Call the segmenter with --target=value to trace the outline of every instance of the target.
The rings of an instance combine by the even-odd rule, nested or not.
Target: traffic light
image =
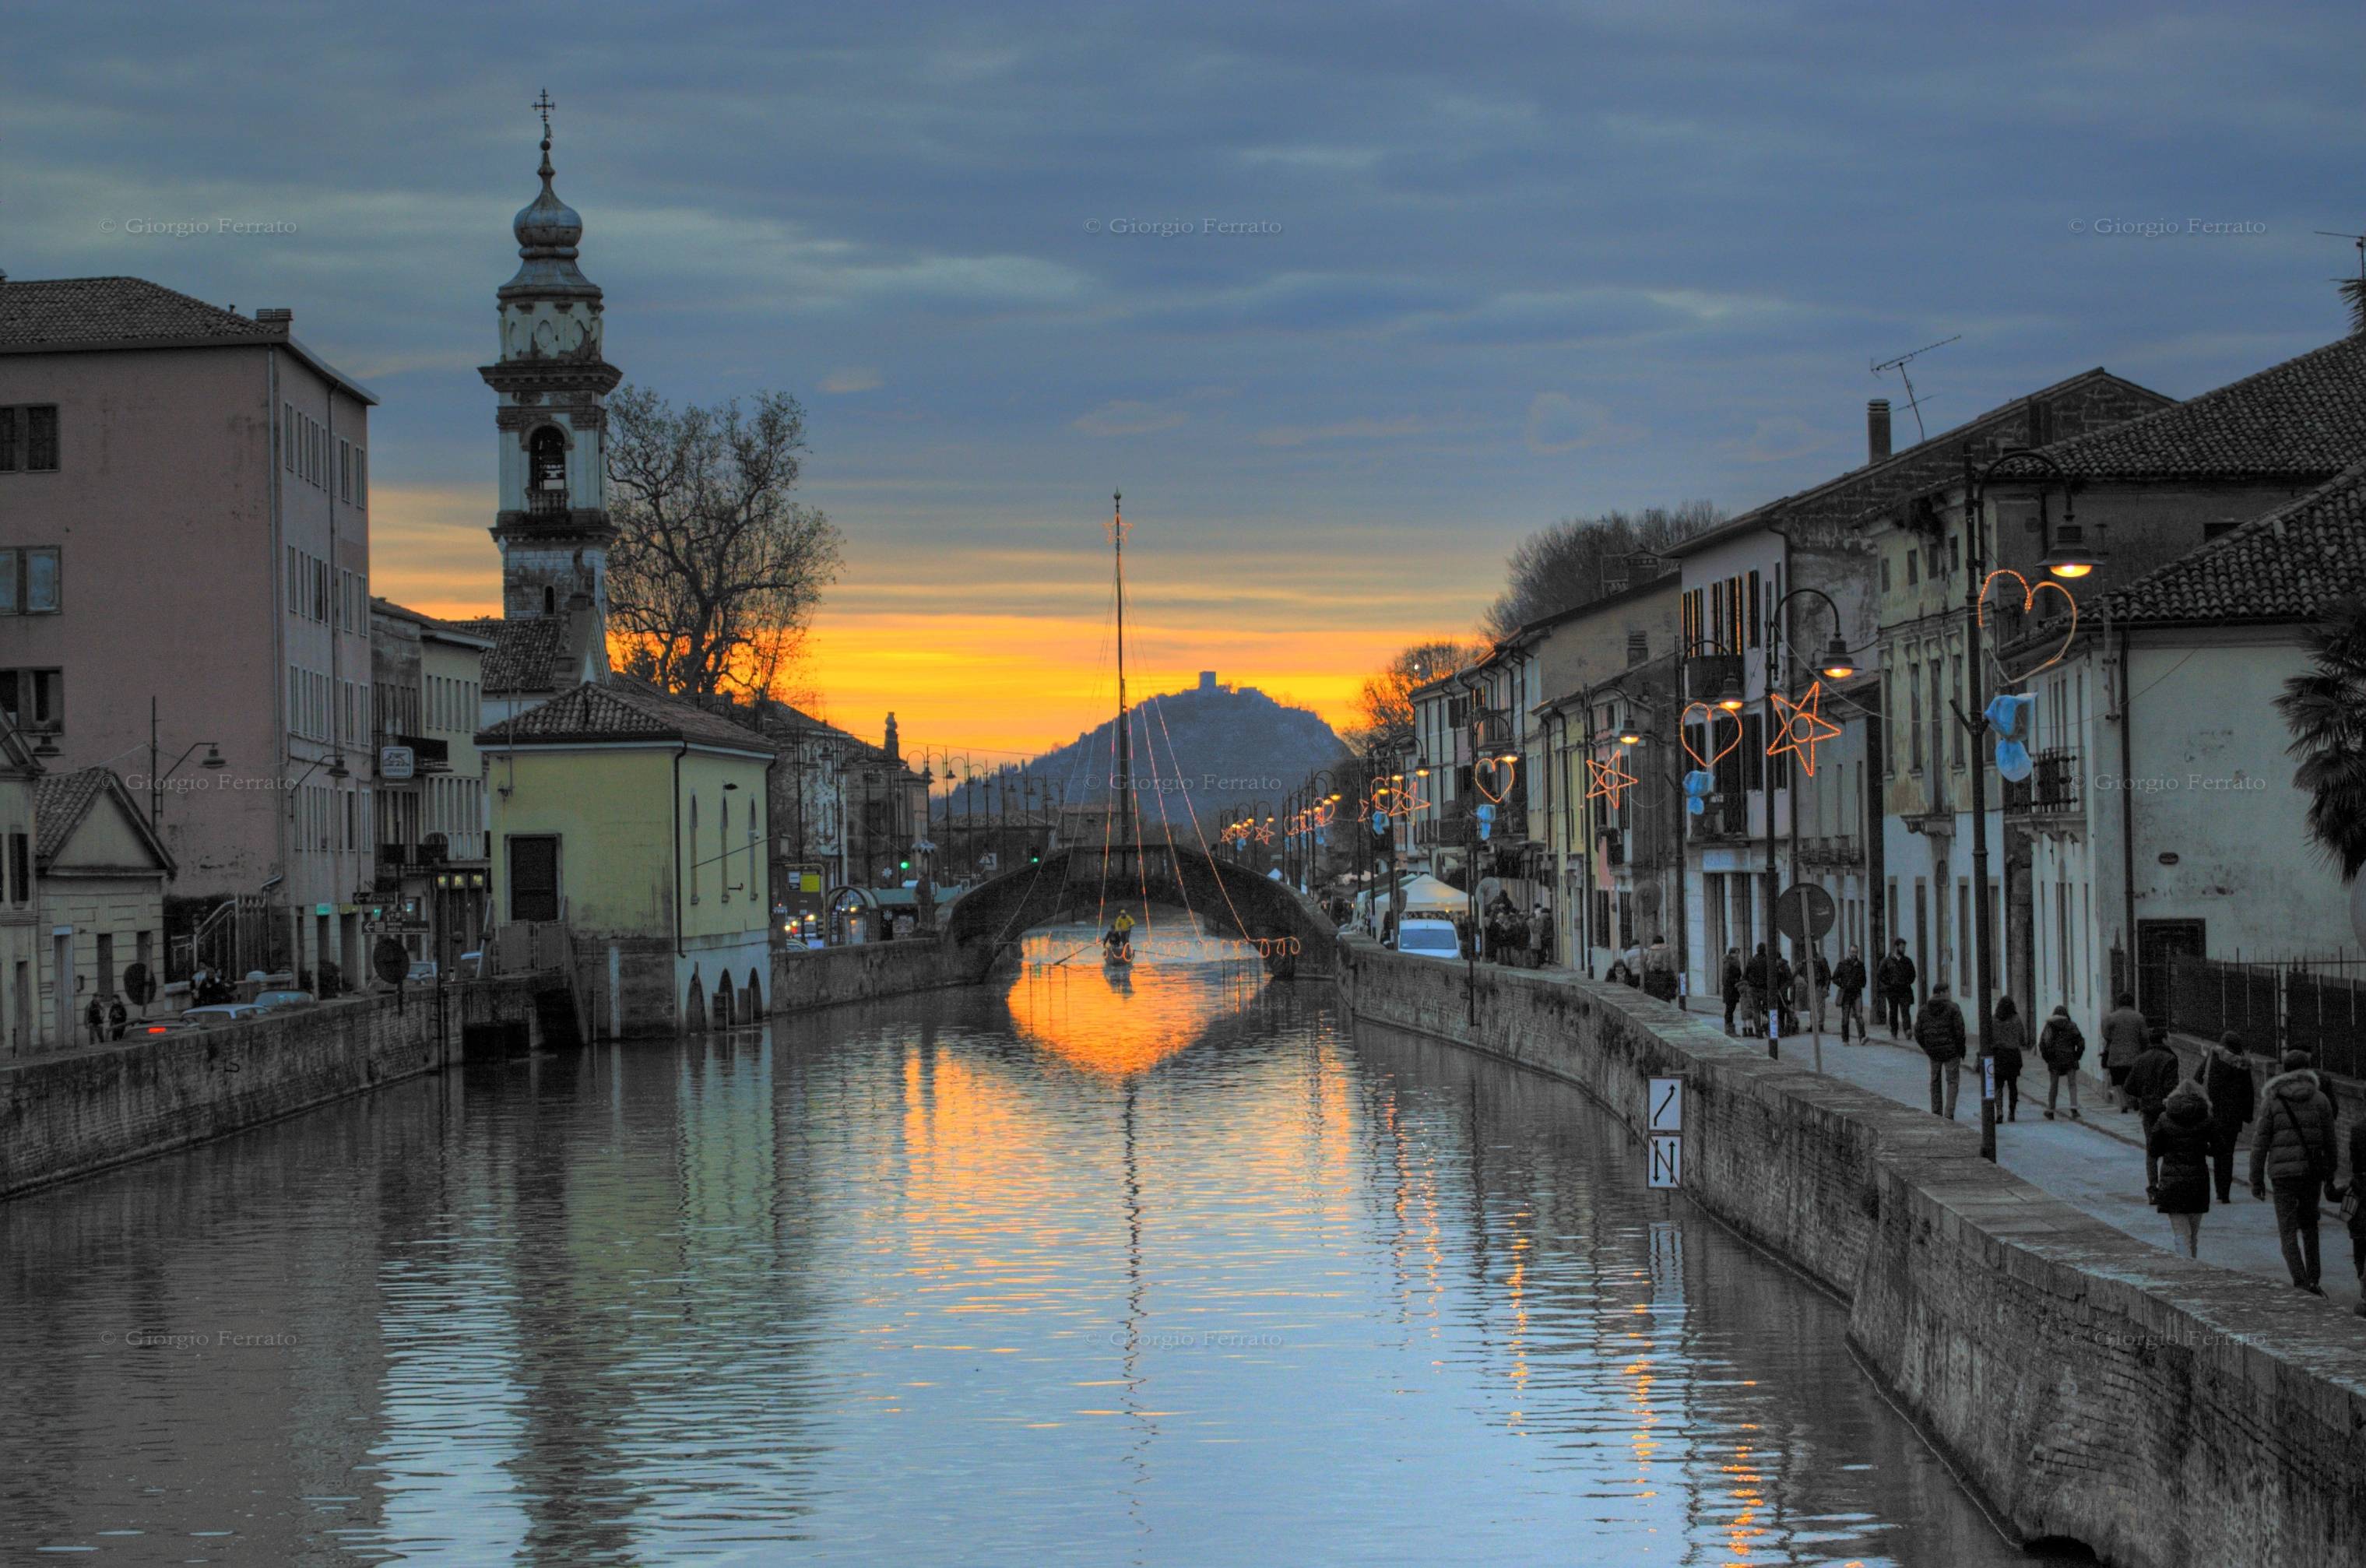
[[[910,863],[908,859],[899,860],[899,869],[904,870],[910,870]]]

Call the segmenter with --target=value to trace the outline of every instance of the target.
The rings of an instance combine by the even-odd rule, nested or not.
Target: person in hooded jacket
[[[2070,1017],[2067,1006],[2057,1004],[2043,1027],[2036,1048],[2049,1073],[2045,1119],[2056,1119],[2058,1091],[2067,1078],[2069,1089],[2069,1114],[2072,1119],[2081,1119],[2079,1100],[2078,1072],[2087,1047],[2083,1034]]]
[[[2126,1089],[2127,1077],[2145,1047],[2150,1028],[2145,1015],[2135,1008],[2134,994],[2124,992],[2118,996],[2115,1006],[2102,1020],[2102,1064],[2120,1110],[2124,1112],[2135,1108],[2136,1098]]]
[[[2146,1044],[2126,1075],[2124,1089],[2140,1114],[2146,1139],[2161,1112],[2168,1095],[2177,1085],[2182,1074],[2181,1065],[2168,1043],[2167,1031],[2160,1025],[2148,1026]],[[2151,1187],[2151,1161],[2147,1161],[2147,1187]]]
[[[2175,1250],[2184,1257],[2198,1258],[2199,1224],[2211,1206],[2211,1153],[2214,1137],[2211,1101],[2192,1079],[2182,1079],[2167,1096],[2161,1113],[2147,1133],[2146,1157],[2156,1167],[2155,1208],[2169,1218]]]
[[[1866,968],[1857,948],[1853,946],[1832,973],[1832,981],[1837,987],[1841,1040],[1845,1043],[1850,1040],[1852,1022],[1858,1039],[1865,1039],[1865,1028],[1862,1010],[1862,997],[1867,982]]]
[[[2259,1129],[2251,1141],[2250,1182],[2254,1197],[2267,1201],[2272,1185],[2280,1243],[2294,1287],[2322,1296],[2317,1201],[2334,1170],[2336,1120],[2333,1107],[2321,1089],[2310,1053],[2293,1049],[2283,1054],[2282,1072],[2260,1089]]]
[[[2243,1127],[2250,1122],[2256,1111],[2256,1089],[2239,1035],[2229,1031],[2198,1067],[2195,1075],[2210,1102],[2213,1121],[2213,1174],[2217,1202],[2231,1202],[2235,1151]]]
[[[1932,1109],[1933,1113],[1954,1119],[1967,1035],[1963,1012],[1951,997],[1949,984],[1943,978],[1933,984],[1914,1024],[1914,1037],[1929,1060]]]
[[[2005,1121],[2017,1121],[2019,1078],[2022,1071],[2028,1038],[2026,1022],[2020,1017],[2015,1001],[2009,996],[1999,998],[1992,1008],[1989,1048],[1993,1063],[1997,1097],[2003,1107]]]

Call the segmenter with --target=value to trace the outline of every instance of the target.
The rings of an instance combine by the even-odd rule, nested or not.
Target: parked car
[[[208,1004],[189,1009],[181,1015],[182,1021],[198,1027],[209,1028],[218,1027],[262,1016],[262,1010],[251,1003]]]
[[[1403,921],[1398,930],[1396,946],[1401,953],[1453,961],[1462,958],[1459,931],[1450,919],[1410,918]]]
[[[267,990],[257,993],[251,1005],[261,1013],[308,1009],[318,1005],[318,999],[311,992],[288,989],[285,990]]]
[[[129,1024],[124,1037],[129,1040],[193,1032],[203,1027],[203,1020],[193,1021],[184,1014],[178,1016],[135,1020]]]
[[[433,985],[437,978],[438,964],[434,960],[422,960],[411,963],[405,982],[413,985]]]

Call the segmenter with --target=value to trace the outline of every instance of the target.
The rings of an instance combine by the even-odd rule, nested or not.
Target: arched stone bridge
[[[1210,933],[1253,942],[1273,974],[1328,977],[1335,971],[1335,928],[1316,903],[1283,884],[1193,849],[1157,844],[1140,849],[1081,845],[1054,850],[1041,862],[980,884],[956,899],[944,919],[944,941],[970,954],[975,965],[988,964],[1034,927],[1067,920],[1094,920],[1099,908],[1105,854],[1110,899],[1138,902],[1145,891],[1152,901],[1191,909]]]

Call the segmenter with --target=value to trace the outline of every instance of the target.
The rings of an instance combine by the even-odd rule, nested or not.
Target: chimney
[[[254,321],[261,325],[278,325],[292,330],[292,308],[259,308],[254,313]]]
[[[1868,401],[1866,412],[1869,463],[1878,463],[1892,456],[1890,419],[1890,406],[1887,399],[1873,399]]]

